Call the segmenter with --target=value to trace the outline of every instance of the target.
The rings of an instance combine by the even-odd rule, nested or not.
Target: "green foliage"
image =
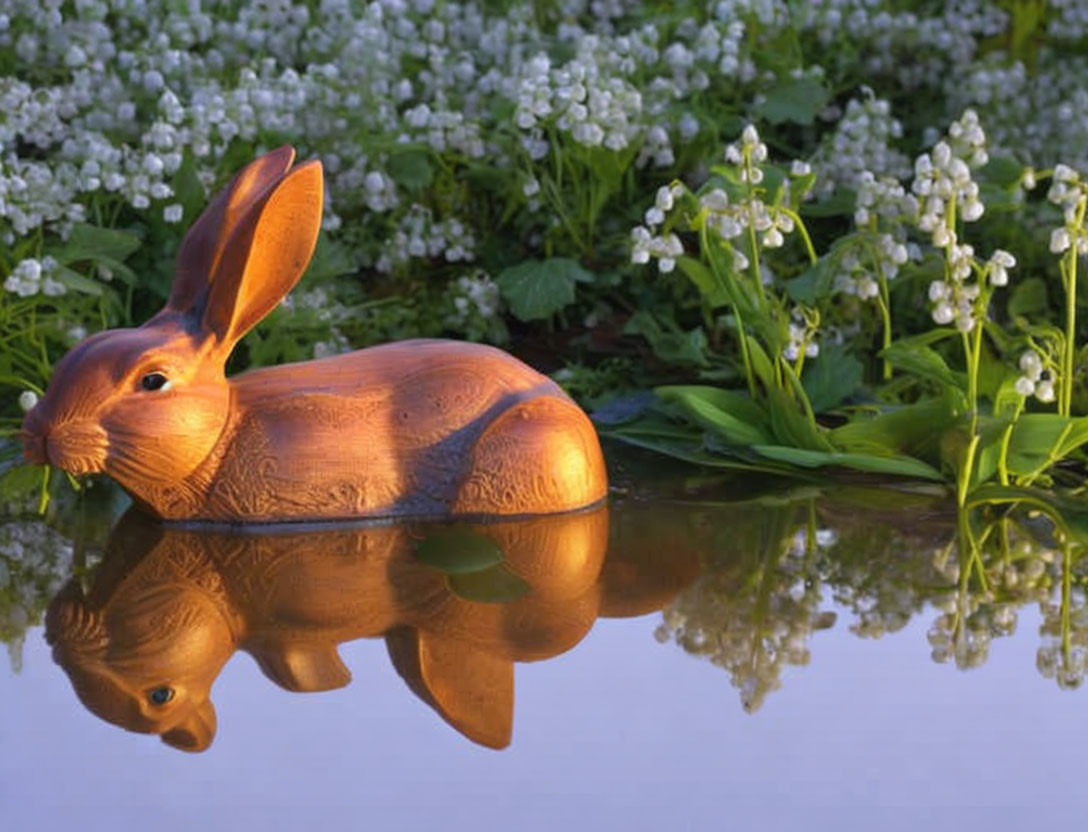
[[[527,261],[503,270],[496,278],[501,294],[513,314],[522,321],[545,320],[575,300],[575,287],[578,282],[592,283],[592,275],[570,258],[551,258],[543,261],[535,260]]]

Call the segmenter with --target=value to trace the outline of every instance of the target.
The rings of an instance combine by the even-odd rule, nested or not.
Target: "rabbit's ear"
[[[510,744],[512,730],[514,695],[514,670],[512,661],[463,641],[408,627],[399,627],[386,633],[386,643],[394,666],[411,690],[457,730],[476,743],[501,750]]]
[[[215,337],[218,343],[217,351],[224,360],[237,341],[283,299],[303,274],[315,247],[320,226],[323,203],[323,177],[320,162],[315,160],[296,167],[271,186],[248,210],[226,242],[213,271],[202,323],[205,332]]]
[[[266,154],[250,163],[221,191],[191,227],[181,244],[177,257],[176,274],[167,306],[170,310],[183,313],[193,311],[205,297],[215,266],[232,234],[249,209],[290,169],[295,153],[291,146],[283,146]]]

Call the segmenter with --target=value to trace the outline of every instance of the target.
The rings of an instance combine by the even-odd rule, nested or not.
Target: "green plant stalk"
[[[1063,659],[1068,667],[1070,659],[1071,646],[1070,629],[1071,585],[1072,575],[1072,567],[1071,546],[1068,539],[1064,541],[1063,552],[1062,587],[1061,614],[1061,632]]]
[[[737,325],[738,336],[741,354],[750,397],[755,401],[757,397],[757,391],[743,318],[735,304],[731,304]],[[704,252],[708,251],[711,244],[707,231],[706,218],[706,211],[701,211],[697,219],[699,234],[700,250]],[[731,275],[722,275],[716,269],[714,260],[709,257],[705,257],[708,266],[713,273],[724,282],[728,283],[731,279]],[[734,287],[736,291],[740,291],[739,287]]]
[[[819,259],[816,253],[812,240],[802,219],[798,213],[786,207],[780,207],[781,212],[793,220],[794,224],[801,236],[810,261],[810,265],[815,265]]]
[[[749,270],[755,285],[761,308],[766,311],[767,299],[762,282],[762,274],[760,266],[758,242],[749,207],[748,228],[748,237],[751,256],[749,266]],[[743,153],[743,163],[746,174],[746,182],[749,204],[755,197],[755,188],[752,181],[753,164],[751,158],[750,149],[746,147]]]
[[[47,464],[43,469],[43,473],[38,508],[38,515],[44,515],[47,509],[49,502],[49,486],[51,471],[51,467]]]
[[[1078,203],[1075,219],[1076,235],[1072,241],[1068,255],[1068,264],[1065,270],[1066,314],[1065,339],[1062,363],[1062,382],[1060,387],[1059,414],[1066,417],[1070,416],[1073,384],[1073,368],[1075,356],[1075,328],[1078,249],[1080,238],[1083,232],[1083,226],[1088,198],[1082,196]]]
[[[1023,410],[1024,404],[1024,399],[1020,397],[1011,421],[1004,430],[1000,441],[997,467],[1000,485],[1009,485],[1009,474],[1007,464],[1007,460],[1011,437],[1015,424]]]

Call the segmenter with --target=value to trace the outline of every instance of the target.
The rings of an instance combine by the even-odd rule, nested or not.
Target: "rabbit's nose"
[[[23,446],[24,456],[31,464],[42,465],[47,463],[46,447],[44,430],[37,413],[37,407],[28,413],[24,419],[22,428],[18,434]]]
[[[21,434],[24,456],[29,463],[36,465],[43,465],[47,463],[45,437],[38,435],[32,435],[25,432]]]

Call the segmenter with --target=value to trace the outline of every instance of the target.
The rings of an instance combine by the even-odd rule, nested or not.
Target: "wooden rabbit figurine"
[[[175,282],[165,308],[140,328],[103,331],[78,344],[59,362],[46,394],[25,418],[22,434],[25,454],[35,464],[49,463],[77,475],[104,471],[120,483],[143,508],[164,519],[246,523],[388,516],[524,515],[568,511],[603,500],[608,485],[598,439],[588,418],[555,383],[497,348],[444,340],[406,340],[319,360],[250,371],[227,379],[223,368],[236,342],[285,297],[304,272],[318,236],[323,200],[322,168],[316,160],[291,168],[295,151],[285,146],[252,162],[221,192],[188,232],[179,251]]]
[[[605,557],[610,535],[610,511],[605,505],[591,511],[474,525],[473,532],[496,543],[505,556],[502,567],[525,582],[525,595],[500,603],[467,600],[454,591],[451,577],[414,557],[417,541],[445,527],[390,524],[265,534],[164,527],[139,512],[129,512],[116,528],[88,590],[74,579],[50,602],[45,634],[81,701],[95,714],[130,731],[159,734],[166,743],[190,752],[204,750],[213,740],[217,722],[210,691],[225,662],[238,650],[250,653],[268,678],[289,691],[323,691],[347,685],[352,676],[338,654],[339,644],[364,637],[384,637],[394,666],[411,690],[454,728],[477,743],[500,749],[510,742],[513,719],[515,662],[543,660],[574,648],[599,618],[642,615],[661,608],[698,575],[699,557],[686,538],[687,530],[636,507],[613,527],[612,551]]]

